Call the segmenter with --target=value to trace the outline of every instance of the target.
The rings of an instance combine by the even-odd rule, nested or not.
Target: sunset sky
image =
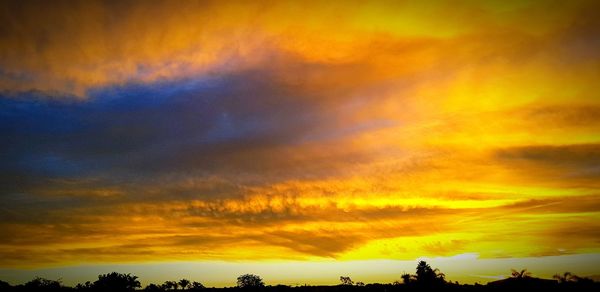
[[[0,279],[19,284],[39,275],[75,284],[114,270],[135,273],[144,284],[187,277],[210,286],[231,286],[242,272],[260,274],[267,284],[337,284],[341,274],[363,282],[394,282],[404,272],[414,272],[417,259],[426,258],[452,281],[484,283],[510,274],[510,268],[528,268],[534,275],[548,277],[567,270],[583,276],[600,275],[600,29],[600,1],[1,1],[0,11]]]

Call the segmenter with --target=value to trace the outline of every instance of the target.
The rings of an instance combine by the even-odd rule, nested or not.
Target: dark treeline
[[[515,291],[600,291],[600,283],[588,278],[580,277],[571,273],[556,274],[552,279],[542,279],[534,277],[525,269],[520,271],[514,270],[509,278],[488,283],[484,285],[476,284],[462,284],[447,280],[444,273],[432,267],[424,261],[420,261],[417,266],[415,274],[402,274],[399,281],[387,284],[365,284],[361,282],[354,282],[349,276],[340,276],[340,285],[330,286],[288,286],[284,285],[266,286],[260,276],[249,274],[238,276],[236,287],[216,288],[207,288],[202,283],[185,279],[174,281],[166,281],[161,284],[148,284],[143,288],[137,276],[113,272],[108,274],[99,275],[97,280],[78,284],[74,287],[69,287],[62,284],[60,280],[51,280],[38,277],[26,283],[14,286],[0,280],[0,291],[82,291],[97,292],[112,291],[116,292],[135,291],[196,291],[211,292],[236,291],[287,292],[390,292],[430,290],[457,291],[501,291],[517,289]]]

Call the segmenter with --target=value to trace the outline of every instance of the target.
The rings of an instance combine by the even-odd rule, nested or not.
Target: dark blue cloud
[[[260,122],[248,121],[243,108],[239,108],[233,100],[241,96],[225,96],[231,83],[218,86],[206,82],[186,80],[147,85],[133,84],[121,87],[98,90],[91,93],[92,99],[85,101],[61,101],[24,94],[20,96],[0,99],[0,131],[4,139],[2,146],[2,171],[20,171],[34,174],[55,175],[71,175],[122,168],[141,171],[147,159],[165,162],[176,155],[176,151],[191,146],[203,148],[216,143],[227,143],[240,139],[247,139],[261,131]]]
[[[33,186],[56,184],[56,179],[78,179],[93,178],[103,185],[137,183],[166,175],[186,174],[235,178],[240,174],[292,176],[303,170],[279,150],[286,147],[353,134],[364,129],[387,125],[377,121],[361,125],[347,123],[346,129],[338,129],[334,121],[336,114],[326,110],[322,103],[331,101],[331,92],[299,87],[279,80],[275,71],[257,70],[227,75],[193,78],[171,81],[161,81],[149,84],[134,84],[91,90],[87,100],[59,99],[34,93],[0,97],[0,133],[4,141],[1,146],[0,179],[11,186],[4,193],[26,192]]]

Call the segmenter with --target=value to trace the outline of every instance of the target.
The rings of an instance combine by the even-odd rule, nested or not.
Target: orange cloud
[[[443,3],[436,5],[421,2],[304,4],[299,2],[122,2],[85,2],[12,2],[0,8],[0,133],[3,138],[0,171],[0,234],[9,234],[0,244],[0,267],[24,267],[99,262],[194,260],[242,260],[397,259],[477,253],[486,258],[598,253],[598,188],[599,124],[597,20],[586,11],[595,11],[596,3]]]

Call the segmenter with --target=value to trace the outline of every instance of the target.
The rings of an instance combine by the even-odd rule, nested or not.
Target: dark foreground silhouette
[[[444,273],[432,268],[424,261],[420,261],[417,266],[415,274],[400,274],[401,281],[388,284],[365,284],[361,282],[354,282],[349,276],[340,276],[340,285],[330,286],[289,286],[283,285],[267,286],[259,276],[251,274],[240,275],[237,279],[237,286],[224,288],[208,288],[199,282],[182,279],[178,281],[167,281],[161,284],[149,284],[143,288],[137,276],[129,274],[112,273],[99,275],[97,281],[81,283],[73,287],[64,286],[59,280],[50,280],[38,277],[26,283],[14,286],[0,280],[0,292],[7,291],[87,291],[91,292],[152,291],[192,291],[215,292],[251,291],[272,292],[384,292],[407,291],[505,291],[509,290],[520,291],[600,291],[600,282],[596,282],[590,279],[577,276],[568,272],[556,275],[551,279],[542,279],[534,277],[525,269],[520,271],[512,270],[511,278],[490,282],[485,285],[475,284],[461,284],[447,280]]]

